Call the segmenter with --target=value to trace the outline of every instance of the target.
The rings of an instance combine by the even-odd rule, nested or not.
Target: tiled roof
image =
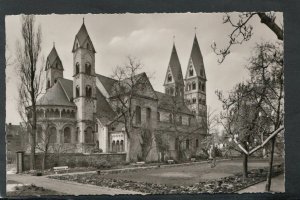
[[[110,105],[107,101],[105,97],[103,95],[99,90],[97,87],[96,92],[97,103],[96,110],[97,108],[96,114],[97,118],[104,124],[106,124],[115,118],[116,116],[115,112],[113,110]]]
[[[59,78],[58,80],[67,96],[67,97],[70,101],[73,97],[73,82],[74,81],[63,78]]]
[[[47,58],[47,63],[49,63],[49,66],[52,67],[52,66],[57,59],[58,59],[58,61],[62,64],[58,66],[61,67],[58,69],[63,70],[63,66],[56,50],[55,46],[53,46],[53,47]],[[46,66],[46,71],[47,69],[47,64]]]
[[[171,55],[169,63],[170,70],[171,70],[175,83],[183,85],[184,84],[183,80],[182,69],[181,71],[181,66],[176,49],[175,44],[173,44],[172,52]]]
[[[190,58],[192,59],[196,73],[197,76],[200,76],[206,79],[204,64],[203,59],[199,45],[196,35],[195,35],[194,39],[191,53]],[[201,76],[200,70],[202,69],[204,73],[204,76]]]
[[[186,114],[193,115],[192,113],[187,107],[180,99],[170,95],[156,91],[155,91],[158,98],[158,108],[161,109],[167,110],[173,112],[173,111],[175,112],[182,113]]]
[[[96,76],[102,84],[107,92],[110,94],[111,94],[111,92],[113,85],[118,81],[116,80],[111,78],[98,74],[96,74]]]
[[[65,106],[75,106],[75,104],[69,100],[61,85],[57,82],[50,88],[47,91],[37,102],[36,104],[41,106],[46,105]]]

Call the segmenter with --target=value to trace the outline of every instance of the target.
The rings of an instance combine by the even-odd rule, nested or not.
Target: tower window
[[[141,107],[140,106],[136,106],[135,113],[136,111],[136,124],[141,124]]]
[[[77,68],[75,70],[75,74],[78,74],[80,71],[80,65],[77,61],[75,68]]]
[[[196,83],[194,81],[192,84],[192,89],[195,90],[196,90]]]
[[[56,68],[58,69],[58,65],[59,66],[57,62],[56,64]]]
[[[189,72],[189,76],[193,76],[194,74],[194,72],[192,66],[190,66]]]
[[[203,83],[202,86],[202,91],[205,91],[205,83]]]
[[[87,75],[91,75],[91,65],[88,61],[85,65],[85,70]]]
[[[87,85],[86,88],[86,97],[89,97],[89,99],[92,95],[92,90],[91,86]]]
[[[172,81],[172,75],[170,74],[168,74],[168,79],[167,77],[169,83],[170,82]]]
[[[87,49],[91,49],[89,47],[89,43],[87,43],[86,46]]]
[[[202,86],[201,81],[199,81],[198,86],[199,89],[202,89]]]
[[[146,111],[146,118],[147,122],[150,122],[151,118],[151,108],[147,108]]]
[[[76,97],[79,97],[80,93],[80,89],[79,86],[76,86]]]
[[[57,77],[54,81],[55,84],[57,81]]]
[[[196,103],[196,98],[193,98],[192,101],[193,104]]]
[[[191,89],[191,85],[192,84],[188,83],[188,91],[192,90]]]

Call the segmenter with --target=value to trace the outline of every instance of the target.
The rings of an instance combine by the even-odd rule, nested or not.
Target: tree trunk
[[[130,162],[130,140],[131,139],[127,138],[127,149],[126,158],[126,162]]]
[[[243,179],[249,178],[248,177],[248,155],[247,154],[243,154]]]
[[[30,170],[34,170],[35,168],[35,149],[36,143],[35,138],[36,140],[35,131],[31,130],[33,131],[31,135],[31,142],[30,157]]]
[[[271,140],[271,148],[270,155],[269,166],[269,170],[267,176],[267,182],[265,188],[266,191],[269,192],[271,187],[272,171],[273,162],[274,150],[275,145],[276,137],[273,137]]]

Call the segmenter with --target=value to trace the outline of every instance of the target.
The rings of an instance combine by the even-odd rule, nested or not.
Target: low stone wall
[[[48,169],[57,166],[66,166],[64,165],[71,167],[89,167],[93,166],[93,163],[97,162],[101,162],[110,164],[111,165],[121,164],[125,163],[126,157],[126,153],[95,153],[91,154],[73,153],[66,153],[64,154],[50,154],[47,156],[47,160],[46,164],[45,169]],[[37,154],[36,155],[36,169],[41,169],[42,167],[43,154],[39,153]],[[24,158],[24,169],[25,171],[30,169],[30,155],[25,153]]]

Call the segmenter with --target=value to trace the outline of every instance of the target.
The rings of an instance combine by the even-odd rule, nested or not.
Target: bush
[[[89,167],[89,163],[85,160],[80,160],[78,163],[79,166],[82,167]]]
[[[107,169],[112,167],[112,166],[108,161],[104,160],[98,160],[100,161],[96,161],[92,164],[94,168],[95,167],[97,169],[106,169],[107,167]]]
[[[72,168],[76,167],[76,161],[73,159],[69,159],[71,160],[68,160],[66,164],[68,165],[68,167]]]

